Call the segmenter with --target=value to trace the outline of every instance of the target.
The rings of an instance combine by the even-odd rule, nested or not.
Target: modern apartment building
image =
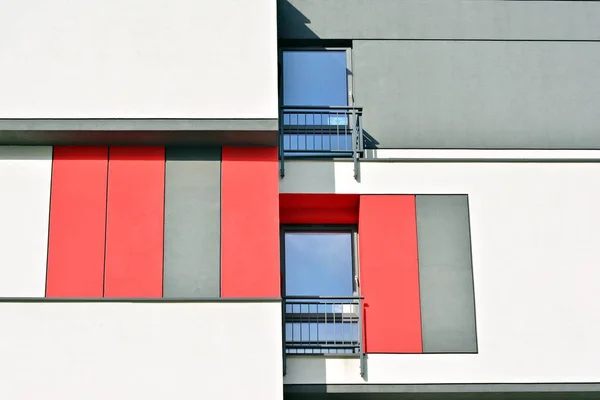
[[[415,0],[106,0],[0,0],[0,399],[341,399],[600,399],[600,185],[600,3],[591,1]]]

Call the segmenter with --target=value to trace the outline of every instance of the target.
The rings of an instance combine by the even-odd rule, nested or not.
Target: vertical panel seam
[[[219,235],[218,268],[218,286],[217,299],[222,297],[222,237],[223,224],[222,223],[223,208],[222,204],[223,180],[223,146],[220,146],[219,149],[219,207]]]
[[[105,298],[106,278],[106,268],[107,250],[108,228],[108,218],[109,206],[108,202],[109,198],[109,190],[110,186],[109,183],[110,159],[110,155],[112,146],[107,146],[107,155],[106,178],[106,193],[105,224],[104,247],[103,275],[103,277],[102,284],[103,282],[102,293],[102,297]]]
[[[51,159],[50,178],[49,195],[48,202],[49,206],[48,213],[48,225],[47,229],[48,231],[47,238],[46,261],[46,273],[45,278],[44,297],[47,297],[48,285],[49,260],[50,240],[50,224],[51,220],[52,200],[52,187],[54,168],[54,150],[55,146],[51,146]]]
[[[165,237],[166,215],[166,182],[167,166],[166,162],[167,158],[166,153],[166,146],[163,146],[163,163],[164,167],[163,174],[163,209],[162,244],[162,248],[163,254],[162,254],[161,291],[161,298],[164,298],[164,293],[165,271]]]

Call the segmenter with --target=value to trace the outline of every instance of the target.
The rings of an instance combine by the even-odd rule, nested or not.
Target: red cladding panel
[[[52,174],[48,258],[47,284],[46,297],[102,297],[103,293],[107,183],[108,147],[81,147],[55,146],[54,151]]]
[[[359,195],[347,194],[280,194],[280,222],[283,224],[358,224]]]
[[[124,297],[157,298],[162,297],[163,257],[165,153],[164,147],[111,147],[109,161],[105,287],[105,297]]]
[[[250,147],[224,147],[222,155],[221,266],[221,297],[280,297],[279,241],[279,222],[278,161],[276,148]]]
[[[367,195],[360,197],[359,220],[359,237],[361,288],[361,293],[365,298],[365,348],[367,353],[422,353],[417,242],[415,196],[401,195]]]

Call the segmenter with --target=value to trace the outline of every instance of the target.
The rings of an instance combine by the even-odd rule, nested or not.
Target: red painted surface
[[[367,353],[422,353],[422,347],[418,263],[415,196],[405,195],[365,195],[360,197],[359,218],[359,237],[361,294],[365,297],[365,348]]]
[[[284,224],[358,224],[359,199],[359,195],[347,194],[280,194],[280,222]]]
[[[48,255],[47,287],[46,297],[102,297],[103,291],[107,181],[108,147],[83,147],[55,146],[54,151],[52,173]]]
[[[221,243],[221,297],[280,297],[279,241],[279,185],[277,148],[263,147],[224,147],[222,154]]]
[[[164,147],[111,147],[109,157],[108,192],[106,259],[105,284],[105,297],[129,297],[152,298],[162,297],[164,217],[165,152]]]

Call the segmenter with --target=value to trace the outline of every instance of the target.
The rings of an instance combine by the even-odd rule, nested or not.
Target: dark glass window
[[[284,234],[285,258],[285,287],[286,295],[293,296],[353,296],[353,285],[354,281],[352,247],[352,232],[295,232],[291,231]]]
[[[355,274],[354,253],[355,229],[338,227],[330,229],[308,231],[301,227],[284,227],[283,236],[284,265],[285,271],[285,333],[287,354],[356,354],[359,350],[359,332],[358,303],[356,299]]]
[[[287,152],[309,152],[322,153],[352,151],[351,131],[347,110],[349,94],[348,82],[349,72],[347,66],[348,50],[291,50],[283,52],[283,101],[284,113],[282,120],[284,131],[283,149]]]
[[[283,51],[283,104],[289,106],[348,106],[346,51],[333,51]]]

